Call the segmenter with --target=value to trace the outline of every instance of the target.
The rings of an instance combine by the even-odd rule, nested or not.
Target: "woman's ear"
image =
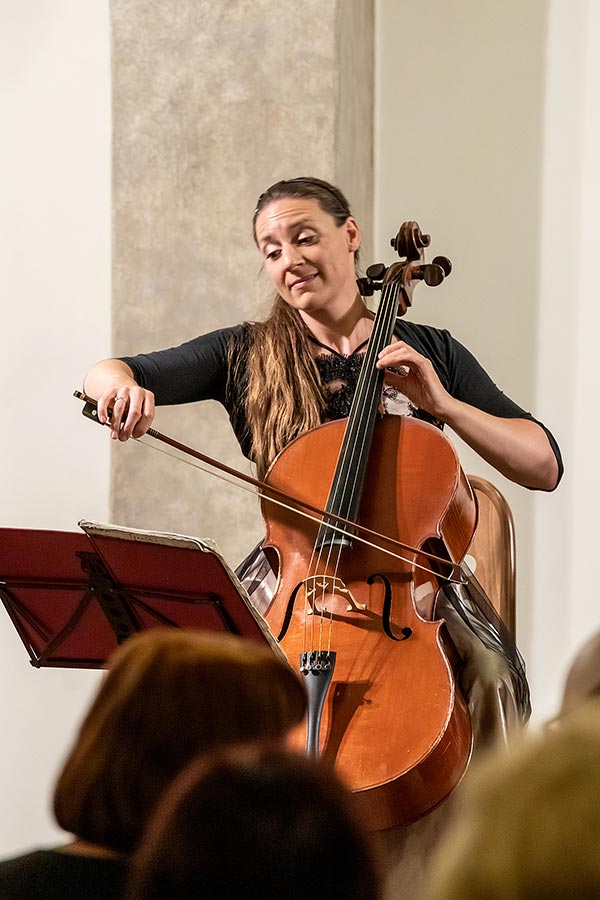
[[[348,243],[348,251],[354,253],[360,248],[361,238],[360,229],[356,220],[351,215],[344,224],[345,225]]]

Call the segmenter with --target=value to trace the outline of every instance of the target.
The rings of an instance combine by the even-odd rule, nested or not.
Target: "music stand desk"
[[[230,633],[270,645],[278,655],[285,659],[266,622],[250,602],[245,590],[212,541],[187,536],[125,528],[109,524],[81,521],[82,533],[24,529],[0,528],[0,597],[35,667],[103,668],[111,652],[132,633],[154,627],[178,627]]]

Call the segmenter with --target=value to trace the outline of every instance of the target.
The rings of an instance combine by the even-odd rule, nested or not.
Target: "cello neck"
[[[384,371],[375,367],[380,351],[389,344],[398,310],[398,300],[401,284],[393,282],[383,286],[381,300],[361,369],[346,428],[337,466],[325,509],[329,513],[354,522],[357,518],[363,491],[366,471],[383,385]],[[334,531],[323,523],[317,538],[317,547],[333,543],[348,545],[352,543],[349,528],[344,534],[338,530]]]

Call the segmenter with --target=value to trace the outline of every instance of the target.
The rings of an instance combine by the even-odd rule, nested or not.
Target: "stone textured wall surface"
[[[216,3],[205,0],[112,0],[113,122],[113,355],[126,355],[175,345],[204,332],[265,314],[271,293],[251,237],[251,218],[258,194],[275,180],[305,174],[332,180],[344,189],[365,232],[366,262],[371,244],[373,168],[373,0],[305,0],[301,3],[270,0],[233,0]],[[133,442],[113,449],[111,518],[119,524],[214,537],[232,565],[242,558],[263,532],[256,498]],[[211,401],[187,407],[160,408],[156,428],[229,464],[251,470],[239,452],[224,410]]]

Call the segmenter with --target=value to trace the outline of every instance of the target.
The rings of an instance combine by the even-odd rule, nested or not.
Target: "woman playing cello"
[[[85,393],[97,399],[99,420],[106,422],[111,411],[110,434],[117,441],[142,436],[153,422],[155,405],[216,399],[225,406],[242,449],[262,478],[276,455],[296,437],[326,421],[347,417],[373,324],[373,316],[357,292],[355,264],[362,236],[343,194],[329,183],[309,177],[277,182],[260,196],[254,215],[254,237],[277,296],[265,322],[246,323],[200,336],[175,348],[97,363],[86,376]],[[386,413],[416,417],[441,428],[447,424],[487,462],[512,481],[533,489],[554,490],[563,472],[559,449],[550,432],[497,388],[473,356],[446,331],[397,319],[390,344],[381,351],[376,366],[385,373],[381,405]],[[529,696],[520,655],[491,608],[472,584],[447,585],[436,601],[436,618],[443,618],[463,661],[460,686],[468,701],[476,743],[500,736],[529,717]],[[259,549],[247,559],[239,573],[260,609],[267,609],[272,560]]]

